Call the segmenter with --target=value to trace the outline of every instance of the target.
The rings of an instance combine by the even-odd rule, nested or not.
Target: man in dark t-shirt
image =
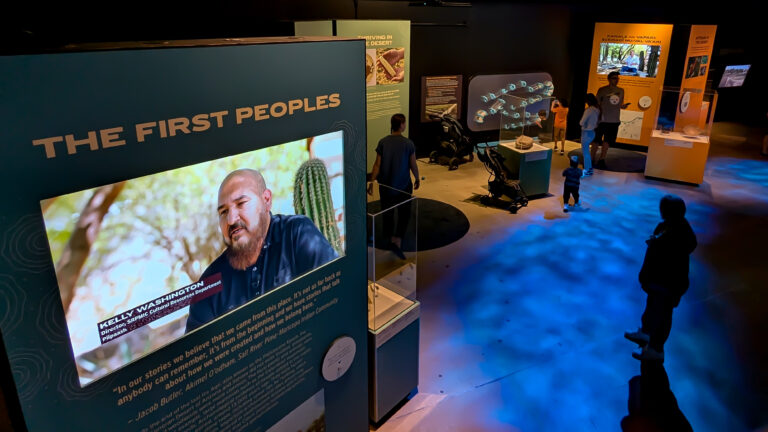
[[[412,192],[420,186],[419,174],[415,156],[415,146],[413,142],[402,135],[406,126],[406,117],[402,114],[396,114],[391,117],[391,134],[381,139],[378,144],[376,150],[377,155],[371,175],[371,182],[367,186],[368,193],[372,194],[373,181],[378,181],[383,214],[384,238],[391,242],[387,246],[402,259],[406,259],[401,249],[402,239],[405,233],[410,215],[410,201],[404,202],[411,197]],[[385,211],[398,205],[397,210],[397,225],[393,224],[395,210]],[[411,171],[415,178],[415,182],[411,182]]]
[[[624,103],[624,88],[618,87],[619,77],[619,73],[614,71],[608,74],[608,85],[599,88],[596,95],[600,106],[600,120],[596,132],[596,136],[592,144],[591,155],[592,161],[596,161],[595,166],[604,170],[607,151],[610,146],[615,145],[621,121],[621,110],[627,108],[631,103]],[[597,159],[597,149],[600,145],[600,157]]]

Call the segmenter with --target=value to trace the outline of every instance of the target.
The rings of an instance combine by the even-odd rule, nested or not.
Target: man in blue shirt
[[[371,175],[371,181],[379,181],[379,191],[383,210],[396,206],[409,198],[414,189],[418,189],[420,185],[419,174],[415,156],[415,146],[413,142],[402,135],[406,127],[406,117],[402,114],[394,114],[391,118],[391,134],[381,139],[376,149],[377,155]],[[397,225],[394,225],[394,211],[386,211],[383,216],[384,238],[390,240],[389,248],[401,259],[406,259],[401,249],[402,239],[405,233],[410,215],[410,201],[397,207]],[[372,194],[372,182],[367,187],[368,193]],[[411,182],[411,172],[416,180]]]
[[[272,193],[266,186],[263,178],[257,170],[241,169],[228,174],[219,188],[218,201],[218,218],[226,249],[201,275],[202,280],[217,273],[221,275],[222,288],[220,292],[191,304],[185,331],[189,332],[237,307],[274,289],[334,259],[339,256],[310,219],[301,215],[271,215]]]

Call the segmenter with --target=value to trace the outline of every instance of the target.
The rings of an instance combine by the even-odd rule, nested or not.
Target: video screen
[[[743,84],[751,65],[732,65],[726,67],[718,87],[722,88],[727,87],[741,87]]]
[[[701,56],[689,57],[687,61],[686,71],[685,76],[686,79],[693,78],[706,75],[707,71],[708,63],[708,55]]]
[[[84,386],[180,338],[191,331],[265,295],[311,271],[345,254],[343,133],[339,131],[43,200],[41,207],[80,382]]]
[[[606,74],[617,71],[620,75],[653,78],[657,76],[661,50],[661,46],[657,45],[643,45],[608,43],[601,43],[597,67],[597,74]]]

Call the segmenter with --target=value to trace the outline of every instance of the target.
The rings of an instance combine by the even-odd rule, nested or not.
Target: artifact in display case
[[[701,185],[709,151],[711,130],[718,96],[716,92],[682,88],[664,88],[659,93],[659,109],[654,129],[652,130],[645,170],[645,176]]]
[[[418,386],[418,365],[419,303],[416,298],[418,210],[418,202],[411,193],[379,184],[373,194],[368,196],[368,281],[367,285],[369,340],[369,398],[371,419],[376,423]]]
[[[509,96],[505,98],[504,108],[501,112],[501,120],[499,136],[500,144],[513,144],[516,148],[526,150],[532,148],[532,144],[548,144],[553,142],[554,115],[551,111],[552,105],[555,99],[553,97],[534,94],[527,97]]]

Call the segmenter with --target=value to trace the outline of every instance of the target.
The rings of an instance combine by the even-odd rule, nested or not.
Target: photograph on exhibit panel
[[[41,200],[41,208],[80,383],[84,386],[172,342],[243,305],[256,300],[299,277],[345,254],[343,133],[338,131],[63,195]]]
[[[685,76],[686,79],[705,75],[707,70],[708,56],[705,55],[703,56],[688,57]]]
[[[603,75],[613,72],[617,72],[625,76],[634,76],[648,78],[653,78],[657,76],[661,50],[661,46],[657,45],[644,45],[613,43],[601,43],[600,50],[596,67],[597,73]]]
[[[377,82],[377,73],[376,49],[366,49],[366,87],[375,86]]]
[[[376,49],[376,83],[379,85],[398,84],[404,81],[405,71],[405,48],[401,47],[395,48],[386,48]]]

